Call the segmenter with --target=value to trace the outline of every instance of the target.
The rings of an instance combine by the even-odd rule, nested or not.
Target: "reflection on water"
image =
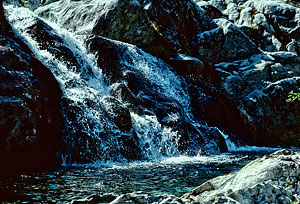
[[[197,157],[187,157],[183,156],[165,159],[157,163],[145,162],[140,162],[125,164],[116,164],[102,163],[82,166],[76,165],[69,167],[61,168],[53,172],[48,172],[31,175],[23,175],[19,178],[12,180],[0,182],[0,201],[30,203],[34,202],[45,203],[50,203],[67,202],[76,199],[80,199],[95,194],[101,195],[105,193],[112,193],[120,194],[137,191],[142,191],[153,195],[164,194],[173,194],[179,196],[191,190],[197,186],[211,178],[238,170],[250,161],[258,157],[262,156],[263,153],[252,153],[247,152],[247,154],[243,153],[225,154],[215,156]]]

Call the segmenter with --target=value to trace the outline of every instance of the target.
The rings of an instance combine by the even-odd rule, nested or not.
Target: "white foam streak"
[[[243,146],[239,146],[232,142],[229,138],[225,133],[218,129],[218,130],[224,138],[229,152],[259,152],[274,151],[282,149],[284,149],[279,147],[277,148],[271,147],[267,147],[249,146],[247,145]]]

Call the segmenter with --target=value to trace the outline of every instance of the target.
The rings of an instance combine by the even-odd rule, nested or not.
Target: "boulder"
[[[273,0],[271,1],[255,1],[249,0],[240,6],[241,10],[239,19],[235,21],[236,24],[246,26],[253,28],[252,32],[256,33],[255,40],[262,50],[273,52],[276,51],[291,51],[300,54],[299,45],[299,35],[293,35],[299,29],[300,15],[300,10],[299,6],[290,1]],[[288,48],[288,44],[293,42],[293,40],[297,42],[292,50]]]
[[[291,103],[286,102],[288,94],[291,90],[298,90],[299,86],[299,74],[300,69],[299,64],[300,60],[298,56],[294,54],[285,52],[280,52],[276,53],[268,53],[257,55],[243,61],[237,61],[233,63],[221,63],[215,66],[222,80],[221,87],[228,94],[232,101],[236,101],[240,114],[244,116],[244,121],[252,126],[251,134],[244,135],[247,142],[252,145],[263,145],[274,146],[278,145],[287,146],[293,146],[299,144],[299,102]]]
[[[187,100],[188,96],[181,87],[182,83],[176,75],[170,71],[173,69],[160,60],[152,56],[133,46],[126,44],[114,41],[98,36],[90,36],[87,41],[89,50],[96,53],[96,60],[112,84],[112,95],[118,99],[131,113],[134,128],[139,138],[143,140],[144,137],[151,135],[153,141],[159,142],[159,137],[171,137],[173,141],[168,145],[175,147],[182,153],[195,154],[201,149],[207,152],[213,152],[226,151],[226,146],[224,140],[218,131],[213,128],[210,128],[204,125],[199,126],[203,128],[196,128],[193,122],[193,116],[188,116],[187,109],[189,105]],[[167,155],[171,153],[163,146],[160,151]],[[201,61],[195,60],[194,66],[202,66]],[[150,123],[156,127],[151,128],[146,125]],[[149,144],[140,145],[144,148],[149,147]]]
[[[1,31],[0,40],[0,116],[0,130],[1,134],[0,139],[0,168],[1,176],[5,176],[8,174],[15,174],[24,173],[30,171],[53,168],[60,162],[59,153],[62,143],[61,139],[62,135],[62,119],[60,111],[60,101],[62,92],[56,80],[52,74],[41,62],[36,59],[34,55],[23,41],[16,37],[6,19],[3,12],[2,1],[0,7],[0,27]]]
[[[182,199],[187,203],[289,203],[294,202],[296,203],[300,201],[299,183],[300,167],[299,165],[300,161],[300,153],[283,150],[281,150],[272,154],[259,159],[254,160],[237,172],[214,178],[204,183],[190,192],[182,196]]]
[[[36,12],[42,16],[54,20],[69,30],[84,34],[90,33],[129,43],[134,44],[153,55],[166,59],[174,55],[180,50],[185,53],[191,53],[190,48],[194,38],[197,34],[215,27],[214,24],[204,10],[201,10],[193,1],[189,0],[180,1],[176,0],[168,1],[137,1],[133,0],[97,1],[93,0],[88,3],[85,1],[72,1],[68,3],[62,1],[40,8]]]
[[[255,54],[259,53],[258,47],[234,24],[224,19],[215,19],[214,22],[219,26],[212,30],[206,31],[198,34],[193,46],[193,52],[198,58],[202,59],[209,64],[214,64],[222,62],[228,62],[240,59],[244,59]]]

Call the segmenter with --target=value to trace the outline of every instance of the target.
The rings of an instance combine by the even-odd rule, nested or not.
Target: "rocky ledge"
[[[73,201],[72,203],[141,203],[157,203],[161,204],[172,203],[208,203],[242,203],[300,203],[300,152],[296,152],[284,150],[281,150],[274,153],[255,160],[251,162],[240,170],[236,172],[214,178],[206,182],[179,198],[172,195],[166,196],[154,196],[141,192],[128,193],[118,196],[114,194],[107,194],[100,196],[94,195],[82,200]]]
[[[204,203],[291,203],[300,201],[300,153],[285,150],[281,150],[274,153],[255,160],[253,161],[237,172],[215,178],[204,183],[190,192],[184,195],[182,198],[188,200],[189,203],[197,202]]]

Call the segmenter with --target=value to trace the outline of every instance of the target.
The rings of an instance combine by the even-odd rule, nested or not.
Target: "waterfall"
[[[111,118],[112,105],[111,101],[116,100],[122,108],[127,106],[112,96],[111,91],[116,85],[111,83],[97,64],[96,55],[87,51],[85,43],[86,37],[80,35],[76,36],[52,22],[40,18],[28,9],[7,4],[5,8],[8,19],[14,30],[20,37],[24,39],[37,58],[51,71],[59,83],[63,92],[62,109],[65,120],[65,135],[64,140],[66,147],[66,151],[63,156],[64,163],[78,160],[84,162],[111,159],[121,161],[130,158],[130,154],[138,154],[139,148],[143,158],[155,160],[163,156],[172,156],[182,154],[179,150],[179,141],[182,136],[178,131],[170,126],[162,125],[162,121],[168,123],[176,123],[181,119],[178,113],[170,112],[163,120],[159,120],[153,112],[138,114],[134,111],[130,111],[133,131],[122,131]],[[190,100],[183,87],[181,78],[173,72],[171,68],[160,60],[144,52],[132,45],[115,41],[114,43],[126,47],[125,57],[123,63],[134,71],[140,73],[155,86],[155,93],[165,96],[179,105],[183,109],[182,113],[194,129],[197,134],[202,134],[199,128],[203,126],[193,120],[193,116],[189,107]],[[121,146],[129,141],[130,146],[138,145],[129,151]],[[208,139],[201,138],[209,147],[213,146]],[[46,33],[39,29],[47,27]],[[196,151],[200,151],[200,147],[196,147]],[[41,40],[38,38],[46,38]],[[61,52],[61,48],[65,53]]]

